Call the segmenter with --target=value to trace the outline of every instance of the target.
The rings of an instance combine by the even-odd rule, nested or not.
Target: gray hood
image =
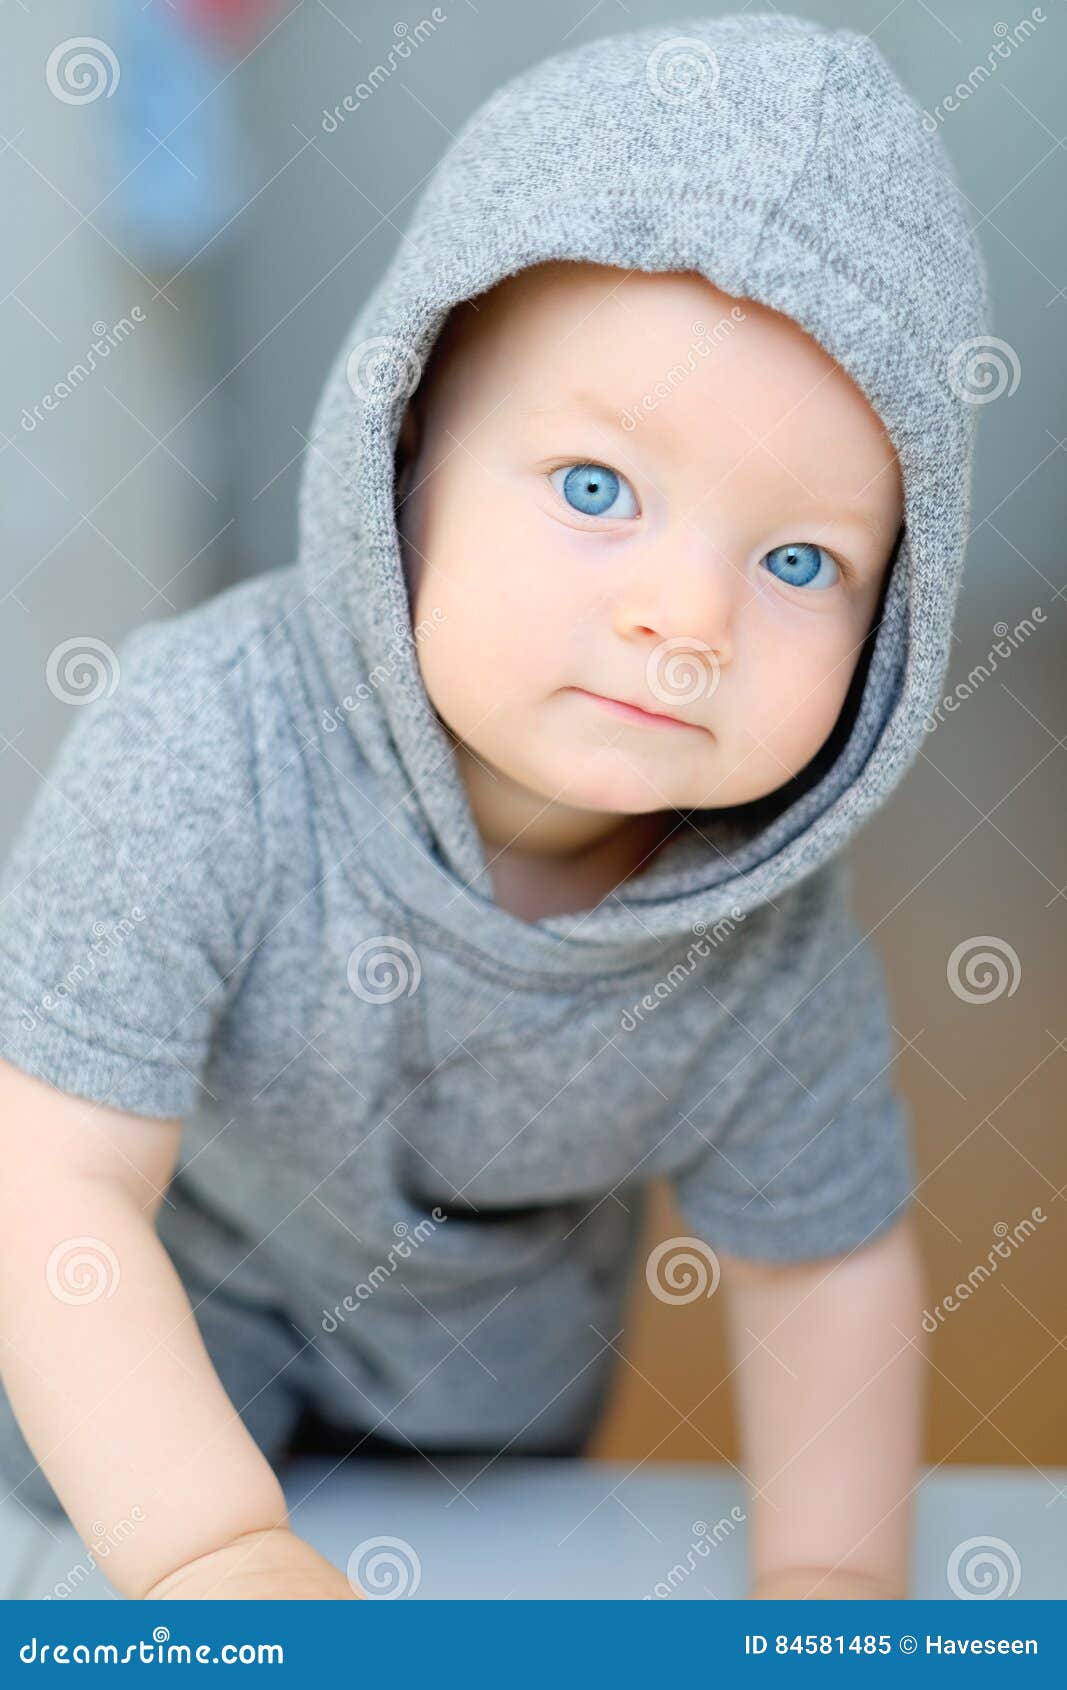
[[[500,87],[470,118],[423,188],[391,265],[345,336],[318,407],[302,485],[300,564],[319,656],[339,701],[360,689],[359,708],[345,710],[325,752],[373,797],[373,811],[391,823],[373,830],[361,852],[378,881],[467,945],[505,952],[549,973],[626,968],[687,932],[775,901],[836,854],[904,776],[943,688],[968,526],[976,361],[987,333],[986,281],[949,162],[938,137],[868,37],[787,15],[682,19],[586,44],[543,62]],[[446,730],[438,720],[419,673],[394,510],[394,452],[402,413],[451,307],[522,268],[552,258],[652,271],[697,270],[725,293],[751,299],[793,317],[848,372],[878,412],[901,459],[906,514],[881,608],[830,752],[768,804],[736,810],[711,843],[685,825],[645,871],[589,913],[522,923],[492,902],[485,856]],[[621,187],[592,199],[576,187],[588,174]],[[398,849],[396,829],[416,848]]]

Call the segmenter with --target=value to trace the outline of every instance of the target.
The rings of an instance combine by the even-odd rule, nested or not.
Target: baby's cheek
[[[515,634],[514,618],[489,584],[476,587],[470,579],[442,572],[443,587],[438,599],[443,614],[419,649],[425,687],[439,710],[455,731],[467,737],[487,718],[495,719],[506,713],[516,698],[522,696],[525,665],[530,661],[529,652]]]
[[[846,696],[858,653],[853,653],[846,629],[813,630],[813,637],[806,639],[803,630],[780,652],[768,674],[763,711],[764,733],[768,746],[796,773],[819,750],[834,726]]]

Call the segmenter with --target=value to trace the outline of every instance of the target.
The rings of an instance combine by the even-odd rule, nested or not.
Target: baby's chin
[[[749,764],[728,755],[713,739],[698,761],[685,764],[664,754],[642,758],[619,747],[600,747],[579,757],[572,753],[508,773],[546,801],[564,803],[576,809],[622,816],[633,816],[665,809],[680,811],[730,808],[751,803],[783,788],[794,777],[776,761]]]
[[[620,816],[644,814],[668,808],[681,809],[695,806],[689,795],[715,780],[713,760],[706,757],[702,777],[668,765],[668,760],[648,756],[641,758],[616,746],[587,749],[579,755],[571,747],[552,757],[537,757],[523,770],[509,770],[524,786],[546,801],[565,804],[576,809]]]

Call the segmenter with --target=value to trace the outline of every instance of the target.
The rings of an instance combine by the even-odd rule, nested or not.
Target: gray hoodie
[[[278,1454],[301,1406],[400,1441],[538,1451],[581,1437],[602,1406],[648,1180],[673,1181],[687,1238],[652,1256],[646,1275],[659,1296],[713,1290],[717,1249],[780,1262],[854,1250],[903,1212],[915,1179],[879,961],[849,911],[842,849],[910,766],[943,686],[968,524],[972,359],[986,330],[985,279],[943,148],[868,37],[777,14],[685,19],[572,48],[507,82],[472,116],[424,188],[391,265],[345,337],[319,405],[303,481],[299,559],[128,636],[84,698],[6,866],[0,922],[0,1050],[65,1091],[145,1115],[187,1118],[180,1165],[159,1220],[224,1383],[265,1451]],[[551,258],[703,273],[721,289],[792,315],[847,370],[880,414],[901,458],[906,513],[880,610],[837,729],[814,764],[768,800],[727,812],[690,812],[647,868],[590,911],[525,922],[497,905],[450,739],[422,685],[403,574],[394,510],[394,450],[402,411],[451,306],[525,266]],[[115,1271],[104,1240],[80,1245],[103,1288]]]

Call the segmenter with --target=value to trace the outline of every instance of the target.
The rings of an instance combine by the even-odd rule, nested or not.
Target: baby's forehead
[[[616,338],[620,353],[639,336],[651,332],[675,336],[697,321],[709,322],[728,315],[739,302],[698,272],[629,270],[587,261],[556,260],[535,264],[502,279],[482,295],[459,303],[450,316],[447,332],[455,339],[464,339],[468,347],[505,333],[514,345],[516,338],[529,346],[566,348],[569,358],[579,354],[583,346]],[[748,301],[749,315],[777,316]]]
[[[730,295],[699,272],[630,270],[588,262],[558,260],[528,267],[452,309],[425,374],[422,403],[436,383],[460,383],[473,407],[492,407],[501,427],[523,410],[535,415],[601,410],[621,420],[638,418],[645,433],[685,438],[727,416],[739,430],[765,435],[791,418],[829,433],[863,431],[876,446],[884,431],[868,401],[828,352],[791,318],[751,299]]]
[[[680,381],[680,367],[693,377],[688,396],[691,402],[726,394],[732,384],[758,382],[768,401],[789,407],[827,382],[852,386],[829,353],[789,317],[761,303],[726,293],[706,276],[691,270],[641,271],[581,261],[555,260],[531,266],[499,281],[483,295],[457,303],[444,323],[425,373],[426,389],[447,375],[524,397],[533,389],[543,396],[561,397],[575,381],[610,404],[628,405],[651,385]]]

